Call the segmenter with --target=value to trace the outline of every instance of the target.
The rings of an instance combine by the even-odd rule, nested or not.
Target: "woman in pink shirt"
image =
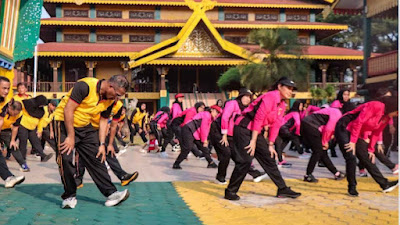
[[[334,176],[335,180],[340,180],[345,177],[344,173],[337,170],[330,159],[327,153],[327,149],[329,148],[329,141],[332,139],[337,121],[341,118],[342,114],[340,109],[342,104],[337,100],[332,103],[330,107],[319,110],[308,116],[303,119],[301,125],[301,135],[306,146],[311,147],[312,151],[312,155],[309,161],[307,168],[306,174],[304,177],[304,181],[311,182],[319,182],[312,174],[318,161],[321,160],[327,168]]]
[[[166,126],[169,118],[170,108],[165,106],[160,109],[160,111],[158,111],[154,117],[150,122],[150,128],[153,133],[154,133],[159,144],[163,143],[162,142],[163,137],[164,137],[167,135],[167,131]]]
[[[167,131],[165,136],[164,137],[164,141],[161,149],[161,153],[160,153],[162,157],[167,157],[166,150],[166,148],[169,143],[174,146],[177,144],[173,142],[174,134],[178,139],[180,142],[180,130],[179,125],[184,121],[177,117],[182,113],[183,109],[182,103],[184,99],[184,95],[180,93],[179,93],[175,95],[175,100],[173,103],[170,111],[169,120],[167,123]]]
[[[277,154],[274,148],[274,143],[279,131],[286,106],[284,99],[292,98],[292,92],[295,87],[294,82],[285,77],[281,77],[276,83],[270,91],[260,96],[247,108],[242,112],[242,116],[236,119],[234,130],[235,147],[232,152],[232,158],[235,163],[235,168],[233,172],[228,186],[225,191],[225,198],[229,200],[239,200],[240,198],[237,194],[244,179],[250,168],[254,156],[278,188],[277,197],[287,197],[296,198],[302,194],[293,191],[286,185],[275,162],[275,157]],[[265,139],[264,134],[268,137],[268,141]]]
[[[341,151],[346,161],[346,172],[348,184],[348,194],[355,197],[359,195],[356,189],[357,184],[355,175],[356,171],[356,156],[362,162],[376,182],[380,185],[384,192],[392,191],[396,185],[397,187],[397,181],[389,182],[380,172],[374,163],[375,157],[374,153],[375,149],[375,145],[382,131],[389,121],[392,118],[398,114],[398,103],[396,97],[385,97],[377,101],[371,101],[363,104],[351,111],[345,114],[338,122],[335,129],[335,136]],[[363,138],[367,132],[371,132],[370,139],[366,142]]]
[[[245,88],[239,89],[239,95],[235,100],[227,101],[221,116],[219,117],[212,123],[210,133],[210,140],[217,153],[219,162],[218,167],[218,172],[216,176],[216,183],[221,184],[226,184],[226,179],[225,181],[228,166],[231,158],[231,150],[234,146],[233,132],[234,128],[234,120],[236,116],[240,115],[243,110],[249,105],[252,99],[252,93]],[[248,173],[252,176],[254,182],[259,182],[267,176],[265,174],[255,169],[252,165]]]
[[[303,153],[303,149],[300,145],[300,113],[303,107],[303,103],[299,100],[296,100],[291,108],[288,112],[283,118],[282,126],[280,127],[279,134],[276,140],[275,145],[276,150],[278,154],[278,167],[289,168],[293,165],[283,160],[282,154],[283,156],[283,150],[290,141],[295,145],[297,151],[301,154]]]
[[[208,137],[212,121],[215,120],[222,111],[220,107],[213,105],[211,108],[197,114],[193,118],[190,122],[183,126],[182,131],[182,136],[181,151],[179,155],[173,165],[172,169],[182,169],[180,163],[185,159],[186,159],[189,153],[193,148],[195,144],[199,150],[201,150],[208,163],[207,168],[217,168],[217,166],[212,160],[208,146]]]

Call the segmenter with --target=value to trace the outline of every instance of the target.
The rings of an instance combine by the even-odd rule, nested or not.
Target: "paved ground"
[[[33,157],[27,159],[32,172],[24,173],[18,171],[19,166],[13,161],[7,161],[12,173],[26,176],[26,182],[14,189],[4,189],[0,183],[0,224],[191,224],[323,224],[398,224],[398,189],[388,194],[383,194],[372,178],[358,178],[360,198],[353,198],[346,196],[346,181],[335,181],[327,169],[317,167],[314,175],[322,180],[317,184],[309,184],[300,180],[304,174],[307,160],[290,157],[286,159],[294,165],[291,169],[280,169],[289,186],[304,194],[298,200],[276,199],[276,187],[268,180],[258,183],[252,183],[251,176],[247,178],[239,193],[243,199],[237,203],[223,200],[224,186],[213,184],[216,169],[206,169],[207,162],[191,156],[188,161],[182,163],[183,170],[179,171],[170,169],[178,153],[169,152],[168,158],[161,158],[156,154],[144,154],[139,152],[140,146],[133,146],[118,158],[126,172],[138,170],[140,174],[136,182],[130,185],[131,196],[126,203],[114,208],[107,208],[103,206],[105,198],[98,192],[87,173],[84,180],[85,186],[78,191],[78,204],[75,210],[60,210],[62,187],[55,160],[44,163]],[[344,161],[339,152],[339,158],[332,158],[338,169],[344,171]],[[383,173],[392,180],[396,179],[389,170],[378,163]],[[110,170],[113,182],[120,182]],[[397,154],[392,154],[392,160],[397,162]],[[233,162],[228,171],[228,177],[233,169]],[[288,152],[293,157],[296,153]],[[117,184],[118,189],[125,189]]]

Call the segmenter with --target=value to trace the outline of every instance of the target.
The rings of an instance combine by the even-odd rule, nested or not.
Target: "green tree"
[[[240,81],[241,86],[243,86],[255,92],[261,92],[266,90],[278,79],[283,76],[287,76],[297,82],[299,89],[305,89],[307,85],[307,74],[308,76],[310,62],[299,58],[302,53],[302,46],[298,43],[297,36],[297,32],[286,29],[269,30],[263,29],[265,30],[254,30],[249,33],[249,42],[258,46],[252,53],[254,57],[258,57],[261,55],[265,55],[261,62],[257,63],[250,62],[247,64],[235,67],[235,69],[230,69],[221,76],[218,82],[220,88],[226,90],[224,87],[230,87],[235,85],[228,85],[229,82],[237,83]],[[292,58],[281,57],[277,56],[280,54],[290,55]]]
[[[317,21],[321,22],[342,24],[346,24],[349,26],[348,30],[342,31],[332,36],[326,38],[320,41],[319,44],[323,45],[355,49],[359,50],[363,50],[363,19],[362,15],[346,15],[330,13],[326,18],[323,18],[321,14],[317,16]],[[397,25],[398,21],[397,19],[384,18],[386,19],[378,18],[373,18],[371,22],[371,50],[374,52],[386,52],[398,49],[398,29]]]

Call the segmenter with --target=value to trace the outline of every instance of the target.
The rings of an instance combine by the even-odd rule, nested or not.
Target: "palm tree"
[[[260,63],[250,62],[244,65],[234,67],[237,69],[230,69],[220,77],[219,84],[221,89],[228,90],[223,87],[229,87],[225,81],[229,81],[240,82],[241,85],[255,92],[261,92],[266,90],[278,79],[283,76],[289,77],[298,83],[299,89],[304,89],[307,85],[306,81],[310,63],[310,62],[299,58],[302,53],[302,46],[298,43],[297,36],[297,32],[286,29],[265,30],[254,30],[249,33],[249,42],[258,46],[252,50],[252,56],[258,58],[263,57]],[[232,76],[236,78],[229,79],[228,76]]]

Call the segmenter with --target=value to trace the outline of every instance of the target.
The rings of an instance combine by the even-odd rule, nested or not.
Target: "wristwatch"
[[[102,145],[106,146],[106,143],[104,142],[100,142],[100,147]]]

